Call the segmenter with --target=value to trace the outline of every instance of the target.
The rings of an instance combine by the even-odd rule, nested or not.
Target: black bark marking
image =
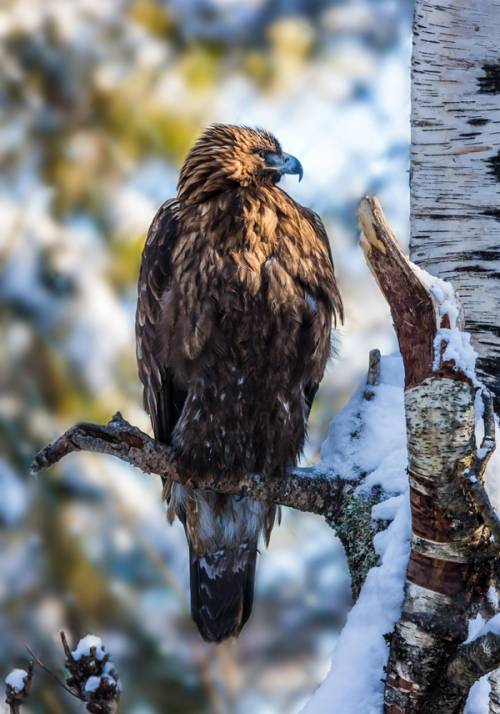
[[[499,258],[500,254],[499,249],[492,249],[488,250],[483,250],[466,252],[460,253],[459,251],[456,255],[457,259],[461,259],[465,261],[470,261],[474,259],[483,262],[493,261]]]
[[[485,160],[488,165],[488,173],[494,176],[497,182],[500,182],[500,151],[498,151],[497,154]]]
[[[462,273],[489,273],[488,269],[481,266],[471,265],[462,265],[464,266],[459,266],[455,268],[455,272]]]
[[[500,337],[500,326],[486,323],[482,323],[472,322],[478,331],[479,330],[482,332],[488,332]]]
[[[497,373],[498,367],[497,359],[486,357],[479,357],[477,361],[477,368],[480,377],[486,381],[488,387],[493,394],[494,403],[494,407],[497,414],[500,414],[500,380],[491,380],[490,375]]]
[[[490,122],[490,120],[485,118],[477,117],[468,120],[467,123],[472,126],[483,126]]]
[[[482,214],[488,216],[493,217],[497,220],[500,220],[500,208],[492,207],[482,211]]]
[[[496,63],[494,64],[484,64],[483,66],[484,76],[478,78],[479,89],[479,93],[486,94],[495,94],[500,93],[500,63]]]

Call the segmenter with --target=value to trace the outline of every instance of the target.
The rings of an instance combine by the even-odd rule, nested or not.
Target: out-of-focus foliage
[[[158,484],[111,460],[81,455],[34,482],[27,473],[33,451],[75,420],[106,420],[116,409],[147,429],[135,367],[133,326],[136,278],[145,231],[159,203],[174,194],[179,163],[201,127],[214,120],[267,126],[304,165],[306,175],[300,186],[287,179],[284,187],[323,215],[333,236],[334,253],[347,305],[347,323],[340,336],[339,354],[322,389],[312,418],[310,456],[316,450],[329,416],[344,400],[363,369],[369,347],[391,348],[387,316],[356,249],[356,203],[364,192],[377,191],[396,226],[404,226],[407,199],[406,180],[410,0],[4,0],[0,5],[0,636],[0,669],[6,672],[22,659],[26,641],[49,663],[57,662],[57,632],[62,628],[78,637],[94,630],[104,637],[120,669],[125,690],[121,711],[135,714],[229,712],[258,714],[296,712],[323,675],[350,597],[341,549],[328,528],[312,517],[287,514],[259,565],[255,613],[238,643],[217,648],[201,644],[188,615],[186,548],[180,526],[166,526]],[[38,675],[31,699],[33,712],[72,712],[75,705],[49,680]]]

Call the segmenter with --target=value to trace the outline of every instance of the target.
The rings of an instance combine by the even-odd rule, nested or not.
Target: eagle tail
[[[252,610],[257,552],[257,541],[244,541],[238,546],[223,546],[201,555],[195,552],[190,543],[190,566],[191,614],[204,640],[211,642],[220,642],[231,637],[237,637],[250,615]]]

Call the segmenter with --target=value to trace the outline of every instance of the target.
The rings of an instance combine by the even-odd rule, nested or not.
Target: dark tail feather
[[[201,556],[195,553],[190,545],[191,614],[202,636],[208,642],[218,642],[233,636],[237,637],[250,615],[252,610],[257,549],[257,544],[247,542],[238,547],[222,547],[213,552]]]

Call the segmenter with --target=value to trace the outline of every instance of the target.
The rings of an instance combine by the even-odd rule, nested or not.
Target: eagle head
[[[178,199],[207,197],[226,189],[263,184],[273,184],[279,181],[283,174],[298,174],[300,182],[303,174],[302,166],[295,157],[282,151],[281,145],[271,133],[263,129],[256,129],[244,126],[213,124],[202,133],[190,151],[182,167],[178,185]]]

